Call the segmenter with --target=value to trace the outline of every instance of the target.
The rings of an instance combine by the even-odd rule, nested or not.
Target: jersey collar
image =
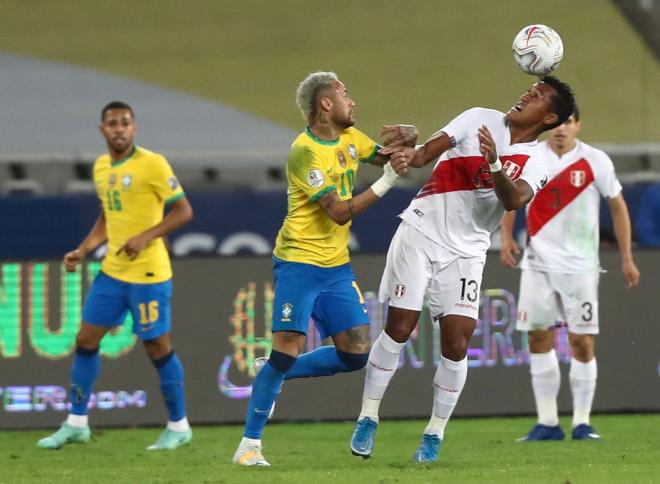
[[[305,133],[314,141],[320,144],[329,146],[333,146],[338,144],[339,142],[339,138],[332,140],[324,140],[319,138],[311,132],[310,128],[306,126],[305,131]]]
[[[137,149],[136,145],[133,145],[133,147],[131,151],[127,156],[122,159],[117,161],[118,162],[112,162],[111,160],[111,166],[113,167],[117,167],[124,163],[133,157],[137,150]]]

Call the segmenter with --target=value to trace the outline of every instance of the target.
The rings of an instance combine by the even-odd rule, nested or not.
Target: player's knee
[[[369,352],[363,353],[349,353],[338,350],[336,350],[338,356],[342,363],[347,367],[349,371],[356,371],[361,369],[365,367],[368,361],[369,356]]]
[[[569,340],[572,354],[575,359],[582,362],[589,362],[594,356],[594,339],[592,335],[583,335],[569,334]]]
[[[272,350],[268,362],[268,364],[281,373],[285,373],[296,363],[297,357],[276,350]]]
[[[442,356],[448,359],[455,361],[459,361],[465,358],[467,354],[468,346],[469,341],[460,339],[447,342],[442,342],[441,349]]]
[[[100,341],[93,335],[88,334],[83,332],[79,332],[76,337],[76,345],[78,348],[89,349],[98,348]]]

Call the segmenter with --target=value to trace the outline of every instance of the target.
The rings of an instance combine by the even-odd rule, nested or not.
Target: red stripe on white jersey
[[[493,189],[493,184],[488,162],[483,156],[466,156],[452,158],[441,161],[435,168],[430,179],[420,190],[415,198],[421,198],[431,195],[459,191],[469,191],[479,189]],[[501,156],[500,160],[503,164],[502,171],[514,181],[520,176],[529,156],[517,154]]]
[[[530,204],[527,216],[527,226],[529,236],[534,236],[545,225],[584,191],[594,180],[594,173],[586,159],[581,158],[556,175],[543,189],[538,192]]]

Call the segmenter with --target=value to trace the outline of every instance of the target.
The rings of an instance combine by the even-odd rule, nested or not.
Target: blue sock
[[[296,357],[291,356],[281,352],[273,350],[266,365],[260,370],[252,385],[252,394],[248,406],[244,431],[244,437],[255,439],[260,439],[264,428],[267,422],[270,411],[280,391],[284,375],[295,363]]]
[[[100,357],[98,348],[92,349],[88,349],[76,347],[73,365],[71,369],[71,377],[70,400],[72,405],[71,409],[71,413],[77,415],[88,415],[88,404],[93,386],[98,376],[100,368]]]
[[[310,352],[300,355],[295,364],[286,374],[284,379],[287,380],[291,379],[334,375],[341,372],[351,372],[362,368],[366,365],[368,358],[368,353],[362,354],[353,354],[340,351],[333,346],[322,346]]]
[[[161,391],[169,414],[169,421],[175,422],[180,420],[186,416],[185,409],[184,372],[181,362],[175,352],[171,351],[170,353],[152,362],[157,369],[159,374]]]

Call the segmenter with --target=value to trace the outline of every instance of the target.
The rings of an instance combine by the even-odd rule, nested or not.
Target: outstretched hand
[[[491,165],[497,161],[497,152],[495,143],[493,138],[490,132],[486,126],[482,125],[478,130],[479,148],[481,153]]]
[[[400,124],[396,125],[384,125],[379,136],[384,137],[383,142],[384,147],[379,152],[384,155],[390,155],[399,147],[405,146],[414,147],[417,141],[418,135],[419,134],[417,128],[413,125],[406,125]]]
[[[390,160],[389,162],[392,167],[398,176],[402,176],[406,174],[408,170],[408,164],[410,160],[414,154],[414,148],[400,147],[390,156]]]

